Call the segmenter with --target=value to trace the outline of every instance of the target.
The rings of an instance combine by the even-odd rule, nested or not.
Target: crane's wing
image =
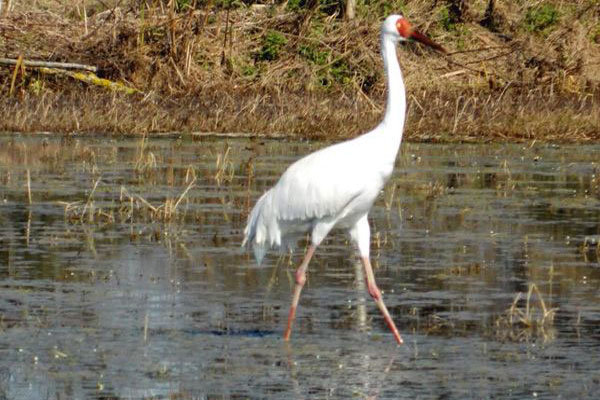
[[[362,212],[367,212],[386,180],[386,175],[375,160],[364,160],[365,154],[372,154],[373,149],[368,148],[374,145],[368,137],[363,136],[351,141],[343,142],[320,150],[297,161],[286,170],[276,185],[260,197],[249,216],[243,244],[252,244],[257,262],[260,263],[268,247],[293,244],[300,233],[311,229],[315,222],[326,219],[336,221],[350,211],[357,211],[351,207],[362,206]]]
[[[272,190],[272,203],[273,211],[278,219],[286,221],[307,221],[329,217],[334,217],[343,211],[354,199],[367,193],[376,195],[382,187],[384,182],[377,169],[365,164],[364,156],[369,151],[363,147],[370,144],[365,140],[353,140],[328,147],[304,157],[289,167]]]

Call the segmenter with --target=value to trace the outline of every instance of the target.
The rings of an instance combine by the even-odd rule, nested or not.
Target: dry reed
[[[57,3],[50,13],[25,2],[0,21],[1,32],[16,39],[0,43],[0,52],[15,57],[74,60],[97,65],[105,77],[141,91],[136,94],[113,93],[59,76],[52,76],[18,67],[0,70],[0,94],[0,108],[0,131],[98,132],[116,134],[150,134],[158,132],[230,132],[322,138],[349,138],[372,127],[380,118],[385,98],[385,81],[378,52],[379,4],[358,13],[355,22],[342,21],[318,12],[310,15],[275,7],[227,9],[208,7],[180,12],[159,3],[139,3],[129,10],[124,6],[79,8]],[[533,2],[516,2],[496,6],[494,30],[480,24],[487,10],[477,2],[463,14],[461,22],[449,26],[441,16],[445,2],[418,0],[405,5],[405,15],[452,51],[446,58],[410,44],[401,46],[400,57],[406,79],[409,106],[406,136],[408,140],[437,141],[540,140],[565,141],[595,141],[600,139],[599,45],[589,32],[599,23],[597,13],[587,7],[557,5],[562,17],[548,32],[528,32],[523,17]],[[74,11],[82,20],[74,24],[67,16]],[[271,48],[267,47],[269,34],[278,36]]]

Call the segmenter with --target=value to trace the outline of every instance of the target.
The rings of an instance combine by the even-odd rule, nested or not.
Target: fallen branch
[[[102,78],[97,77],[94,73],[88,73],[67,71],[59,69],[49,68],[42,67],[39,71],[50,74],[57,74],[66,75],[72,78],[91,84],[104,87],[111,90],[116,91],[123,92],[127,94],[143,93],[137,89],[127,86],[122,83],[118,82],[114,82],[110,80]]]
[[[36,68],[53,68],[69,70],[83,70],[93,72],[97,72],[97,67],[83,64],[73,63],[51,62],[32,60],[23,60],[22,63],[25,67]],[[20,62],[18,59],[0,58],[0,65],[16,65]]]

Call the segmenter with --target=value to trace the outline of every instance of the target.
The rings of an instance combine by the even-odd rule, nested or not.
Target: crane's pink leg
[[[293,324],[295,318],[296,310],[299,300],[302,289],[306,281],[306,272],[309,263],[316,249],[316,246],[310,245],[301,264],[298,268],[295,274],[295,287],[292,302],[289,313],[287,326],[286,330],[284,334],[284,340],[288,341],[290,337]]]
[[[360,257],[365,270],[367,282],[368,290],[370,295],[374,299],[382,314],[388,326],[392,332],[398,344],[403,344],[403,341],[390,315],[384,302],[380,291],[376,284],[372,267],[370,261],[368,257]]]

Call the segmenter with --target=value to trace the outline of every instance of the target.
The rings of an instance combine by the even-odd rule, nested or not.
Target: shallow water
[[[599,146],[449,145],[403,144],[393,178],[371,212],[372,254],[377,280],[406,344],[398,348],[365,289],[360,266],[342,233],[334,234],[321,246],[311,264],[291,342],[281,340],[293,285],[294,264],[301,258],[300,249],[291,259],[272,253],[259,268],[239,245],[248,209],[292,161],[324,144],[275,141],[162,139],[151,141],[0,136],[0,399],[127,398],[381,398],[595,398],[600,387],[597,356],[600,345],[600,265],[598,261],[600,230]],[[32,204],[28,204],[27,169],[29,173]],[[527,294],[531,284],[536,285],[528,301]]]

